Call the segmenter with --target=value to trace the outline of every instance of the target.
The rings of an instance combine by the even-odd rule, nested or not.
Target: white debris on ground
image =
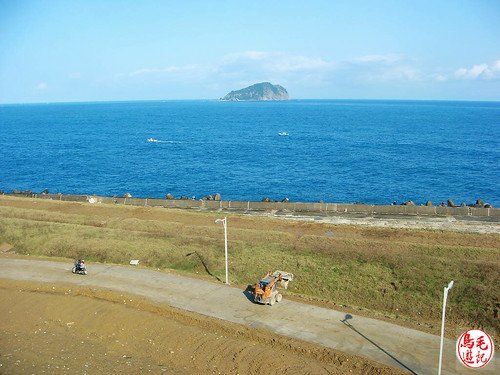
[[[307,215],[292,215],[288,214],[282,215],[276,214],[260,215],[280,219],[312,222],[339,225],[351,225],[373,227],[382,227],[400,229],[419,229],[442,230],[458,232],[467,232],[487,234],[500,234],[500,223],[475,220],[463,220],[452,217],[434,218],[436,217],[405,217],[398,218],[392,217],[388,218],[374,217],[368,217],[358,218],[354,217]]]

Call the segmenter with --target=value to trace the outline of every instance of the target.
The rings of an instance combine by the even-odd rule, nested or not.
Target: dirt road
[[[172,274],[138,268],[98,264],[89,264],[89,276],[72,275],[69,271],[71,265],[59,262],[0,258],[0,278],[4,279],[51,283],[55,285],[61,284],[75,284],[81,287],[97,287],[137,295],[152,301],[227,321],[273,332],[367,358],[417,374],[437,374],[439,337],[388,323],[363,317],[354,316],[346,320],[346,314],[332,310],[286,300],[272,307],[254,304],[249,294],[240,289]],[[454,341],[446,340],[444,353],[443,374],[469,374],[473,372],[460,365],[455,358]],[[478,373],[487,374],[495,374],[495,361]]]

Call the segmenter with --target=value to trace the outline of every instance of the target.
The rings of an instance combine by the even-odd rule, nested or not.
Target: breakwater
[[[269,202],[247,201],[174,199],[114,197],[88,195],[16,193],[3,193],[8,196],[47,199],[74,202],[86,202],[92,204],[119,204],[123,205],[205,210],[245,212],[277,212],[303,214],[339,215],[345,214],[384,215],[439,216],[490,218],[494,220],[500,219],[500,209],[496,208],[474,207],[467,206],[463,207],[431,206],[403,205],[381,205],[359,204],[288,202]]]

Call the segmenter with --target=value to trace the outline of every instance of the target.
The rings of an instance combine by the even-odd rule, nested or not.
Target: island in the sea
[[[229,101],[281,101],[289,99],[289,95],[286,89],[279,85],[274,85],[268,82],[264,82],[255,84],[237,91],[232,91],[222,98],[220,100]]]

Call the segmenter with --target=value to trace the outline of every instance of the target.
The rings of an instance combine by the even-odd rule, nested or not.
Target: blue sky
[[[0,103],[121,100],[210,99],[223,97],[228,91],[266,80],[286,86],[292,98],[486,100],[500,100],[500,0],[387,1],[259,1],[111,1],[77,1],[0,1]]]

